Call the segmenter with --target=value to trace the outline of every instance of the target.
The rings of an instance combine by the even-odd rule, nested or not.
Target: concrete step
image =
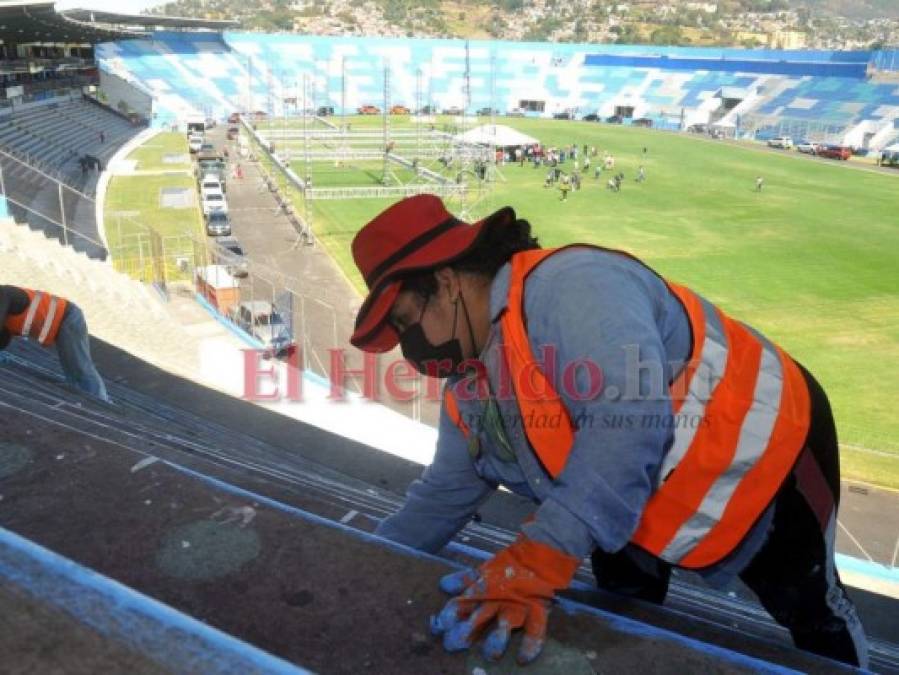
[[[29,459],[4,485],[4,503],[17,506],[15,520],[2,523],[40,545],[181,610],[287,660],[324,672],[446,673],[513,672],[514,647],[504,662],[492,667],[473,654],[448,654],[427,633],[427,618],[447,601],[437,589],[437,579],[452,568],[448,560],[399,549],[337,522],[351,509],[357,514],[364,506],[354,501],[354,486],[331,478],[302,490],[275,489],[276,495],[260,494],[273,486],[245,473],[258,460],[256,443],[229,467],[198,455],[206,443],[207,425],[194,423],[190,438],[168,433],[168,426],[125,405],[112,408],[89,403],[18,368],[13,372],[0,370],[0,387],[17,414],[0,407],[8,444],[23,448]],[[742,635],[717,636],[710,627],[672,617],[689,637],[563,599],[563,611],[553,610],[547,652],[531,669],[535,672],[779,672],[773,663],[813,673],[847,672],[840,666],[798,653],[786,646],[759,642]],[[307,477],[311,472],[280,452],[275,460],[279,470]],[[342,501],[316,498],[325,487]],[[730,640],[721,647],[708,647],[707,638]],[[249,403],[246,415],[260,414]],[[38,485],[42,500],[32,498]]]
[[[199,346],[205,335],[191,335],[160,301],[157,295],[145,286],[116,271],[107,263],[90,259],[27,227],[0,224],[0,240],[4,254],[4,270],[16,283],[45,290],[69,299],[78,304],[84,312],[92,334],[161,367],[194,378],[199,370]]]

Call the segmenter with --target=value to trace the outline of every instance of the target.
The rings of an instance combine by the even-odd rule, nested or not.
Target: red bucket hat
[[[413,273],[424,272],[450,263],[461,257],[473,247],[486,229],[484,225],[497,219],[514,220],[514,211],[508,206],[473,224],[466,223],[451,215],[439,197],[428,193],[404,199],[390,206],[362,228],[354,238],[351,247],[354,260],[370,291],[356,316],[354,332],[349,341],[355,346],[368,352],[385,352],[393,348],[399,341],[399,334],[387,320],[390,311],[400,291],[403,279]]]

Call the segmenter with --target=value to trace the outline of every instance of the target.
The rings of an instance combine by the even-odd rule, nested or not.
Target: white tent
[[[505,125],[487,125],[479,126],[456,136],[454,140],[473,144],[494,145],[498,147],[510,147],[535,145],[539,144],[539,140]]]

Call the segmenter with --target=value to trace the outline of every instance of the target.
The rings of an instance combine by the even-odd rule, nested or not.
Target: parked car
[[[236,112],[233,112],[228,116],[227,120],[229,124],[237,124],[240,120],[240,113]]]
[[[686,128],[689,133],[703,134],[707,133],[708,129],[708,125],[703,123],[693,123]]]
[[[852,153],[850,147],[835,145],[824,145],[819,147],[816,154],[821,157],[842,160],[847,160],[850,158]]]
[[[581,119],[584,121],[593,122],[597,122],[602,120],[600,115],[596,113],[591,113],[586,115]]]
[[[464,112],[463,109],[457,106],[452,106],[447,108],[442,111],[442,114],[447,115],[456,116],[463,115]]]
[[[418,114],[423,115],[431,115],[436,113],[436,107],[429,105],[424,105],[418,112]]]
[[[564,110],[566,111],[561,111],[553,114],[553,119],[570,120],[574,119],[574,112],[571,110]]]
[[[623,124],[623,117],[620,115],[613,115],[608,117],[607,117],[605,121],[610,124]]]
[[[794,146],[791,137],[785,136],[780,136],[769,139],[766,144],[770,147],[784,149],[790,149]]]
[[[212,143],[204,141],[201,145],[199,150],[199,154],[204,154],[204,155],[215,152],[215,147]]]
[[[188,142],[189,152],[193,154],[198,153],[203,145],[203,140],[202,136],[195,135],[188,138]]]
[[[220,190],[210,190],[201,195],[201,199],[202,213],[207,217],[212,213],[218,211],[228,213],[228,208],[224,193]]]
[[[281,354],[291,346],[292,340],[286,323],[270,302],[256,300],[242,302],[231,310],[230,317],[238,326],[258,340],[264,345],[269,356]]]
[[[400,105],[393,105],[390,110],[390,114],[395,115],[410,115],[410,110],[406,106]]]
[[[885,166],[895,167],[899,166],[899,146],[894,145],[884,149],[881,153],[880,162],[880,166]]]
[[[207,192],[220,192],[224,193],[221,182],[216,174],[204,174],[199,182],[199,186],[202,199]]]
[[[375,115],[380,114],[380,110],[377,106],[371,105],[364,105],[357,108],[357,113],[361,115]]]
[[[797,151],[806,154],[816,154],[818,149],[818,144],[816,143],[805,140],[801,140],[796,142],[795,147]]]
[[[499,115],[499,110],[488,107],[483,107],[485,108],[478,109],[476,113],[477,116],[484,116]]]
[[[221,186],[222,192],[227,192],[227,166],[223,159],[216,157],[209,158],[199,157],[197,165],[197,175],[200,179],[199,183],[206,177],[212,175],[218,180]]]
[[[653,121],[651,118],[647,118],[643,117],[644,118],[639,118],[632,121],[632,125],[637,127],[652,128],[653,126]]]
[[[332,116],[335,114],[333,106],[319,106],[315,112],[316,115],[320,117]]]
[[[213,237],[224,236],[231,236],[231,223],[229,215],[225,212],[219,211],[214,211],[206,218],[206,234]]]
[[[507,111],[507,116],[512,117],[525,117],[525,110],[521,108],[515,108],[508,112]]]
[[[205,120],[205,128],[208,129],[215,128],[217,124],[216,120],[212,117],[207,117]]]
[[[232,236],[216,237],[218,264],[224,264],[227,271],[232,277],[242,278],[247,276],[249,266],[248,261],[238,240]]]

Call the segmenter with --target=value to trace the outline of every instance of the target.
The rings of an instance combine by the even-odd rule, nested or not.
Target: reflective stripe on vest
[[[54,344],[67,306],[66,300],[45,292],[22,288],[29,298],[29,304],[26,311],[17,315],[8,316],[4,326],[13,334],[37,340],[41,345],[48,346]]]
[[[450,387],[446,386],[444,389],[444,401],[449,418],[460,430],[466,438],[471,434],[468,426],[464,421],[460,412],[456,398],[450,390]]]
[[[694,335],[690,359],[669,387],[675,417],[673,443],[661,466],[658,488],[649,499],[631,541],[670,563],[698,569],[716,563],[732,551],[771,502],[800,453],[808,428],[810,403],[806,383],[796,363],[759,333],[722,313],[718,308],[683,286],[666,282],[686,311]],[[501,318],[505,355],[528,440],[547,472],[555,479],[564,468],[574,440],[574,428],[564,403],[540,370],[529,341],[523,319],[524,283],[529,272],[557,249],[522,252],[513,256],[507,310]],[[554,428],[527,425],[529,419],[541,419],[540,415],[560,416],[566,422]]]

